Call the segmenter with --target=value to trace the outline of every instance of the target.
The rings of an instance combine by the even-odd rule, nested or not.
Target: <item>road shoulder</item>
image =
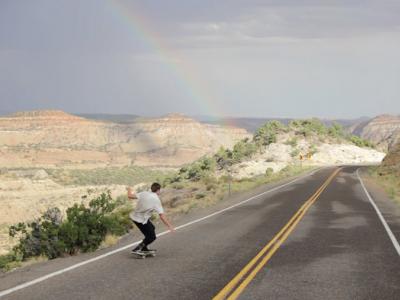
[[[364,183],[367,190],[381,212],[384,218],[395,236],[397,240],[400,240],[400,206],[394,200],[389,197],[385,191],[367,172],[366,168],[360,168],[360,175]]]

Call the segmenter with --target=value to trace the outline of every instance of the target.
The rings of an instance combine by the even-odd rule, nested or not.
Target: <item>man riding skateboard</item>
[[[138,201],[135,210],[130,213],[130,217],[135,224],[144,235],[144,240],[136,247],[131,252],[140,255],[155,254],[155,250],[150,250],[147,246],[156,240],[155,228],[150,219],[154,211],[159,214],[160,218],[163,222],[169,229],[173,233],[175,230],[164,214],[164,210],[161,203],[159,196],[161,190],[161,186],[157,183],[153,183],[151,186],[151,191],[146,191],[135,194],[129,186],[127,189],[128,199],[138,199]]]

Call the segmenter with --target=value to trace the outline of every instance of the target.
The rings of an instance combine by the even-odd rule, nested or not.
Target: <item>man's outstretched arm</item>
[[[169,221],[166,217],[164,213],[160,213],[162,214],[159,214],[160,218],[162,221],[168,228],[171,232],[174,232],[175,230],[171,223]]]

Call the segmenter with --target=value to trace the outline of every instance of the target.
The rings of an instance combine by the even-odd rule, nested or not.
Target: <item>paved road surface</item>
[[[141,260],[135,259],[125,250],[6,295],[3,299],[213,299],[221,299],[235,295],[243,299],[400,299],[400,257],[374,209],[365,194],[356,173],[357,167],[344,167],[335,175],[336,168],[328,168],[214,216],[179,230],[174,234],[163,235],[153,244],[158,250],[158,257]],[[0,276],[0,292],[67,266],[102,253],[103,252],[49,262]],[[400,222],[396,215],[396,207],[380,199],[375,199],[395,236],[400,241]],[[254,264],[227,289],[227,294],[219,293],[252,260]],[[384,197],[371,191],[373,197]],[[269,243],[276,236],[276,241]],[[252,259],[259,254],[259,259]]]

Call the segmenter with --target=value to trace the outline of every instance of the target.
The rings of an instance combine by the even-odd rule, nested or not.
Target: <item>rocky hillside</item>
[[[202,156],[216,151],[220,146],[231,147],[239,140],[249,136],[246,130],[233,127],[203,124],[179,114],[175,114],[156,119],[137,119],[131,123],[125,124],[101,121],[91,120],[57,111],[34,111],[20,113],[0,118],[0,167],[77,167],[96,167],[134,165],[149,166],[178,166],[192,161]]]
[[[400,143],[395,144],[397,145],[392,146],[390,151],[386,156],[383,161],[382,164],[379,169],[381,173],[392,174],[397,176],[397,178],[400,178]]]
[[[190,165],[180,169],[179,174],[172,182],[178,182],[183,179],[196,180],[206,173],[210,176],[224,177],[228,174],[232,175],[235,180],[249,179],[276,172],[289,167],[346,165],[353,164],[380,164],[386,153],[371,148],[370,142],[346,133],[342,126],[335,124],[328,126],[318,119],[307,119],[305,120],[292,120],[287,125],[277,121],[267,122],[256,130],[252,138],[243,140],[234,145],[233,149],[220,149],[214,156],[203,158]]]
[[[261,152],[254,155],[249,159],[245,160],[231,168],[232,175],[237,179],[261,175],[266,173],[269,168],[274,172],[279,171],[291,165],[314,166],[346,165],[353,164],[379,164],[386,154],[371,148],[357,146],[342,138],[323,136],[316,134],[305,136],[293,130],[279,134],[277,138],[276,142],[266,145]]]
[[[381,115],[376,117],[370,120],[363,121],[350,127],[349,130],[352,133],[370,141],[377,145],[379,149],[386,151],[392,147],[400,141],[400,116],[385,115]]]

